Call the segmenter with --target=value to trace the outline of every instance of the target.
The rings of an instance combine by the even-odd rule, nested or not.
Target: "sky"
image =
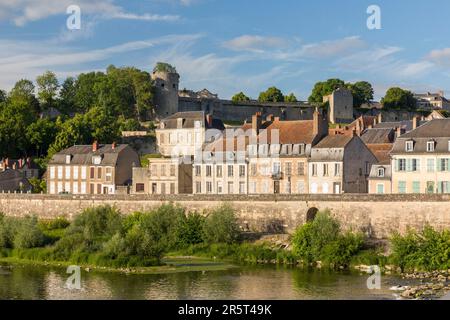
[[[271,86],[276,86],[286,93],[294,92],[299,100],[307,99],[315,82],[338,77],[348,82],[370,81],[375,89],[375,99],[381,98],[389,87],[398,86],[416,92],[444,90],[450,98],[450,28],[448,16],[450,0],[411,1],[401,0],[313,0],[126,0],[0,0],[0,89],[9,90],[17,80],[24,78],[32,80],[47,70],[55,71],[60,81],[83,72],[104,71],[109,65],[132,66],[151,72],[157,61],[169,62],[176,67],[181,77],[180,88],[199,90],[205,88],[225,99],[240,91],[256,99],[259,93]],[[67,7],[77,4],[81,11],[81,30],[67,29]],[[381,29],[368,29],[367,22],[369,16],[367,10],[370,5],[378,5],[381,15]]]

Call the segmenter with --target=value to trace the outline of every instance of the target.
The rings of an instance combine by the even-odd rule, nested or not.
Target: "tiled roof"
[[[414,130],[400,137],[404,138],[414,138],[419,137],[423,138],[446,137],[450,137],[450,119],[435,119],[425,123]]]
[[[369,149],[377,159],[380,162],[390,161],[390,156],[389,154],[393,147],[393,144],[388,143],[384,144],[366,144]]]
[[[52,158],[49,163],[52,164],[66,164],[66,156],[68,155],[72,156],[70,164],[74,164],[83,165],[92,164],[92,156],[102,156],[101,165],[115,166],[117,162],[119,153],[127,148],[131,149],[132,148],[125,144],[120,145],[116,145],[113,150],[112,145],[99,145],[97,151],[93,153],[92,145],[76,145],[61,151],[55,154]]]
[[[361,138],[365,144],[376,144],[393,143],[395,139],[395,130],[392,128],[371,128],[373,129],[369,129],[365,130],[361,136]]]
[[[344,135],[330,135],[332,136],[327,136],[320,141],[314,148],[314,149],[333,148],[343,148],[355,137]]]
[[[164,123],[164,129],[178,129],[178,119],[182,119],[182,129],[190,129],[195,127],[195,122],[199,121],[201,126],[207,129],[213,128],[223,130],[224,126],[222,121],[218,119],[213,119],[211,126],[207,123],[205,113],[202,111],[192,111],[188,112],[179,112],[172,115],[162,120],[162,123]]]

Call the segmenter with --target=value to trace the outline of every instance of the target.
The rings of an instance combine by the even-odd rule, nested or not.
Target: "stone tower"
[[[329,95],[323,97],[323,102],[329,102],[329,122],[334,124],[339,123],[350,123],[354,121],[353,114],[353,96],[351,91],[345,88],[338,88]]]
[[[179,97],[178,93],[179,89],[179,81],[180,77],[175,68],[168,64],[164,63],[157,63],[157,64],[153,71],[151,76],[155,87],[154,99],[156,116],[160,119],[164,118],[178,112]]]

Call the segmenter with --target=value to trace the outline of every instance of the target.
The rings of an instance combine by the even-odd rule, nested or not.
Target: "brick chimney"
[[[414,116],[412,120],[412,130],[415,130],[418,126],[418,117],[416,116]]]
[[[116,144],[114,141],[111,146],[112,150],[115,150],[116,146]]]
[[[211,114],[207,114],[206,117],[206,121],[208,125],[208,127],[212,127],[213,121],[212,115]]]
[[[356,121],[356,127],[355,134],[358,136],[362,135],[361,134],[361,124],[360,119],[359,117]]]
[[[396,134],[397,132],[397,137],[400,137],[402,133],[401,128],[402,127],[399,127],[395,130],[397,130]]]
[[[23,167],[24,163],[23,159],[19,159],[18,162],[19,166],[19,170],[20,169]]]
[[[32,158],[28,157],[26,159],[27,166],[30,168],[31,168],[31,159]]]
[[[252,134],[257,135],[258,135],[259,131],[259,130],[261,127],[261,112],[257,112],[256,114],[252,116]]]
[[[274,118],[273,114],[269,114],[266,118],[267,119],[265,120],[270,122],[274,120]]]
[[[97,141],[94,141],[92,145],[92,151],[95,152],[97,151],[99,146]]]
[[[378,115],[378,123],[382,123],[382,114],[381,111]]]

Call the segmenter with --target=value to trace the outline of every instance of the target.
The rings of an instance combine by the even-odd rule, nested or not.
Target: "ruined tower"
[[[157,118],[161,119],[178,112],[179,95],[178,94],[180,77],[175,68],[168,64],[159,62],[154,69],[151,76],[154,82],[155,90],[154,96],[155,110]]]

